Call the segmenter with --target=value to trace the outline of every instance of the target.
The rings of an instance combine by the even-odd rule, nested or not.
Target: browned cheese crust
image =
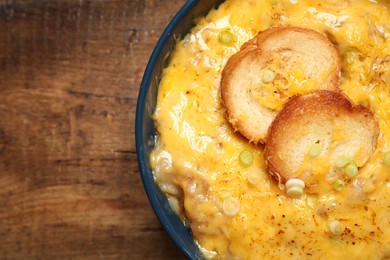
[[[317,186],[320,178],[332,183],[336,179],[344,177],[338,175],[334,163],[336,159],[345,156],[345,151],[357,151],[354,159],[359,167],[365,164],[375,150],[379,134],[379,126],[372,112],[367,108],[361,105],[354,106],[345,96],[338,92],[323,90],[318,90],[311,93],[295,96],[289,101],[276,117],[269,129],[265,149],[265,158],[269,173],[275,177],[279,182],[283,183],[292,178],[301,178],[309,188]],[[319,162],[329,161],[325,174],[330,176],[316,176],[308,168],[306,174],[299,171],[307,153],[307,148],[315,143],[321,143],[323,147],[322,155],[318,158]]]
[[[290,97],[283,88],[288,88],[290,83],[287,78],[292,70],[302,67],[304,74],[302,81],[311,80],[318,82],[315,89],[325,89],[338,91],[338,87],[341,67],[340,59],[336,49],[327,37],[311,29],[289,26],[281,26],[262,31],[254,38],[243,45],[239,51],[229,59],[223,71],[221,81],[221,97],[227,111],[228,119],[235,131],[238,131],[252,143],[264,143],[269,126],[281,108],[272,107],[273,103],[278,102],[267,101],[270,105],[260,102],[258,97],[266,99],[275,94],[275,100],[287,102]],[[261,73],[268,70],[275,70],[275,81],[268,84],[268,89],[262,88]],[[303,94],[309,90],[302,89]],[[253,89],[257,86],[257,91]]]

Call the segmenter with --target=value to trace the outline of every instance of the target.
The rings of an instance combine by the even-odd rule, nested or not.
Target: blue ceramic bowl
[[[174,36],[185,35],[193,26],[193,18],[205,15],[210,10],[215,7],[223,1],[219,0],[188,0],[178,13],[173,18],[163,33],[154,50],[147,65],[141,85],[139,93],[136,114],[136,146],[139,166],[144,186],[150,202],[159,220],[173,241],[188,259],[204,259],[190,232],[179,218],[172,210],[165,196],[159,189],[154,181],[149,159],[150,154],[154,146],[154,142],[156,133],[154,123],[150,116],[153,112],[156,105],[158,84],[162,71],[166,64],[167,56],[173,48],[175,42]]]

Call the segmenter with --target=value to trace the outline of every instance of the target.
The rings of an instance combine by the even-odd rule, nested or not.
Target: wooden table
[[[137,164],[134,135],[134,125],[137,96],[144,69],[154,46],[163,29],[186,0],[0,0],[0,259],[183,259],[183,256],[170,240],[156,218],[144,192]]]

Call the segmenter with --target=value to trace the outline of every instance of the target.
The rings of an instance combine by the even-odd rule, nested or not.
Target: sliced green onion
[[[338,158],[335,163],[337,167],[342,168],[342,170],[347,176],[351,178],[355,177],[358,173],[358,169],[357,165],[355,161],[349,158],[343,156],[343,157]]]
[[[322,144],[318,143],[316,143],[311,146],[310,147],[308,151],[309,156],[313,158],[318,157],[321,153],[323,149],[323,148]]]
[[[224,200],[232,197],[233,193],[232,191],[228,190],[224,190],[220,193],[219,197]]]
[[[234,35],[229,31],[228,30],[224,30],[219,33],[218,38],[219,43],[226,46],[232,46],[234,39]]]
[[[346,166],[343,171],[344,171],[344,172],[347,176],[351,178],[355,177],[358,173],[358,169],[356,165],[354,164],[350,164]]]
[[[275,79],[275,74],[274,72],[270,70],[266,70],[262,75],[262,80],[264,83],[268,83],[271,82]]]
[[[338,168],[342,168],[343,167],[352,161],[350,158],[343,156],[339,157],[335,162],[335,164]]]
[[[306,198],[305,203],[307,208],[308,207],[310,209],[314,209],[315,206],[318,200],[318,197],[315,195],[307,195]]]
[[[303,189],[305,186],[305,182],[303,180],[296,178],[291,178],[293,179],[289,179],[285,184],[287,190],[288,189],[295,186],[301,187]]]
[[[345,183],[343,180],[337,179],[339,180],[334,181],[333,186],[336,191],[340,191],[343,190],[346,184]]]
[[[329,229],[331,233],[337,235],[342,233],[342,227],[340,222],[338,221],[333,221],[329,223]]]
[[[335,244],[337,246],[341,248],[345,248],[345,244],[344,244],[343,240],[342,240],[339,238],[331,237],[329,238],[331,242]]]
[[[255,169],[250,169],[247,174],[247,179],[249,183],[254,184],[254,185],[259,183],[261,179],[262,174],[260,173],[263,173],[259,170]]]
[[[351,65],[352,64],[356,61],[357,55],[356,51],[352,50],[348,50],[345,54],[345,59],[347,63]]]
[[[303,190],[305,186],[305,182],[303,180],[295,178],[291,178],[293,179],[289,179],[285,184],[287,191],[286,189],[286,193],[289,197],[294,198],[300,198],[303,194]]]
[[[239,213],[240,209],[240,203],[238,199],[236,198],[228,198],[230,199],[226,199],[223,204],[223,210],[225,214],[229,216],[233,216]]]
[[[303,188],[299,186],[293,186],[289,188],[288,188],[286,192],[287,195],[292,198],[300,198],[303,194]]]
[[[386,165],[390,165],[390,151],[383,154],[383,161]]]
[[[251,151],[247,150],[243,150],[239,155],[239,160],[242,165],[246,167],[249,167],[253,162],[253,153]]]

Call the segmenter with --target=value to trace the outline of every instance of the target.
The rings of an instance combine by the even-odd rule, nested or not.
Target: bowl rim
[[[135,126],[135,133],[137,157],[139,169],[145,190],[150,203],[158,219],[173,242],[188,259],[200,259],[193,254],[187,247],[183,240],[182,240],[176,235],[173,227],[170,222],[169,218],[159,208],[159,203],[156,196],[151,196],[155,194],[155,185],[149,182],[146,176],[147,172],[147,155],[142,144],[142,139],[144,118],[143,116],[147,108],[146,103],[146,98],[151,82],[151,77],[159,57],[161,55],[165,45],[167,43],[182,19],[189,13],[200,0],[187,0],[185,4],[179,10],[171,20],[161,35],[153,50],[143,75],[138,95],[136,111]]]

